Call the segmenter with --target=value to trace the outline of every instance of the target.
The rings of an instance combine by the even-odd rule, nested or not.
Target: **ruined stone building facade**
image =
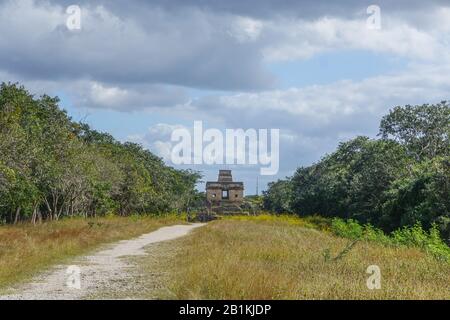
[[[231,170],[219,170],[218,181],[210,181],[206,183],[206,195],[208,207],[217,213],[232,213],[240,210],[240,207],[243,201],[244,195],[244,187],[243,182],[234,182],[232,177]]]

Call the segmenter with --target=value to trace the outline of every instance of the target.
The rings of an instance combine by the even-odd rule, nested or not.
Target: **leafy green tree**
[[[120,143],[110,135],[93,130],[86,124],[73,122],[64,110],[59,109],[59,99],[44,95],[38,98],[31,95],[20,85],[3,83],[0,87],[0,221],[11,223],[29,219],[34,222],[44,219],[52,220],[67,216],[92,216],[114,213],[123,215],[134,214],[155,214],[186,210],[191,197],[195,194],[195,185],[200,177],[197,172],[177,170],[165,165],[161,159],[139,145],[131,143]]]
[[[390,141],[382,141],[372,140],[366,137],[358,137],[348,142],[340,144],[336,152],[323,158],[319,163],[307,168],[299,168],[292,179],[293,198],[291,202],[295,212],[307,215],[319,213],[329,216],[336,216],[356,219],[363,222],[377,223],[380,217],[379,213],[384,199],[384,193],[391,182],[401,175],[408,167],[409,160],[404,149],[397,143]]]
[[[291,212],[290,202],[291,188],[291,184],[290,180],[277,180],[279,181],[269,183],[267,191],[263,191],[263,205],[264,209],[281,214],[282,213],[287,213]]]
[[[283,182],[289,187],[285,187],[279,182],[271,184],[264,195],[267,208],[275,212],[293,212],[300,215],[320,214],[326,216],[353,219],[382,228],[388,232],[403,226],[412,226],[419,223],[427,228],[437,225],[445,239],[450,239],[450,147],[449,143],[450,121],[450,108],[447,101],[434,105],[396,107],[382,119],[380,126],[381,139],[375,140],[364,137],[359,137],[340,144],[335,152],[322,158],[319,162],[307,167],[298,168],[293,177]]]
[[[434,105],[427,104],[416,106],[407,105],[403,107],[397,106],[387,115],[383,117],[381,121],[379,134],[384,139],[392,139],[399,142],[406,147],[409,152],[415,156],[417,160],[421,160],[425,158],[432,158],[439,155],[446,156],[450,156],[450,107],[448,102],[444,101]]]
[[[445,234],[450,234],[450,226],[447,222],[450,217],[450,161],[449,157],[437,157],[414,165],[409,175],[405,175],[399,178],[391,184],[387,193],[387,197],[382,207],[383,219],[389,225],[394,227],[413,225],[417,222],[429,229],[434,222],[441,227],[441,231]]]

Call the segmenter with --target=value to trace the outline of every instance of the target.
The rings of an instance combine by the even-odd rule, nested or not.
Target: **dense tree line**
[[[300,215],[318,214],[333,217],[350,218],[379,227],[387,231],[391,231],[399,227],[413,225],[417,222],[428,228],[434,223],[439,226],[445,239],[450,239],[450,107],[446,101],[435,105],[427,105],[396,107],[380,121],[379,139],[370,139],[366,137],[359,137],[339,145],[336,151],[324,157],[318,162],[310,166],[298,168],[292,177],[272,183],[264,195],[265,208],[279,213],[288,212]]]
[[[93,216],[111,213],[120,215],[173,212],[187,209],[190,201],[196,197],[195,185],[199,177],[198,173],[190,171],[176,170],[165,165],[161,159],[134,143],[120,143],[108,134],[95,131],[85,124],[72,121],[65,111],[58,108],[59,99],[45,95],[38,98],[31,95],[20,85],[3,83],[0,88],[0,222],[13,223],[22,220],[38,221],[59,219],[64,216]]]

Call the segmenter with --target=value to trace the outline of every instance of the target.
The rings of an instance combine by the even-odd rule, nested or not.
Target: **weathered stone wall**
[[[243,189],[231,189],[233,190],[229,190],[229,200],[233,202],[241,202],[243,199]]]
[[[206,190],[206,192],[207,200],[211,202],[214,201],[221,201],[222,199],[222,193],[221,189],[211,188],[210,188]]]

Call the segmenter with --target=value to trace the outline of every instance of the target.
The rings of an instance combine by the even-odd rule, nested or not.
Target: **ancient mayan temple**
[[[239,213],[242,211],[241,206],[243,202],[244,192],[244,187],[243,182],[234,182],[232,177],[231,170],[219,170],[218,181],[210,181],[206,183],[206,190],[207,206],[212,212],[220,214],[228,214]]]

